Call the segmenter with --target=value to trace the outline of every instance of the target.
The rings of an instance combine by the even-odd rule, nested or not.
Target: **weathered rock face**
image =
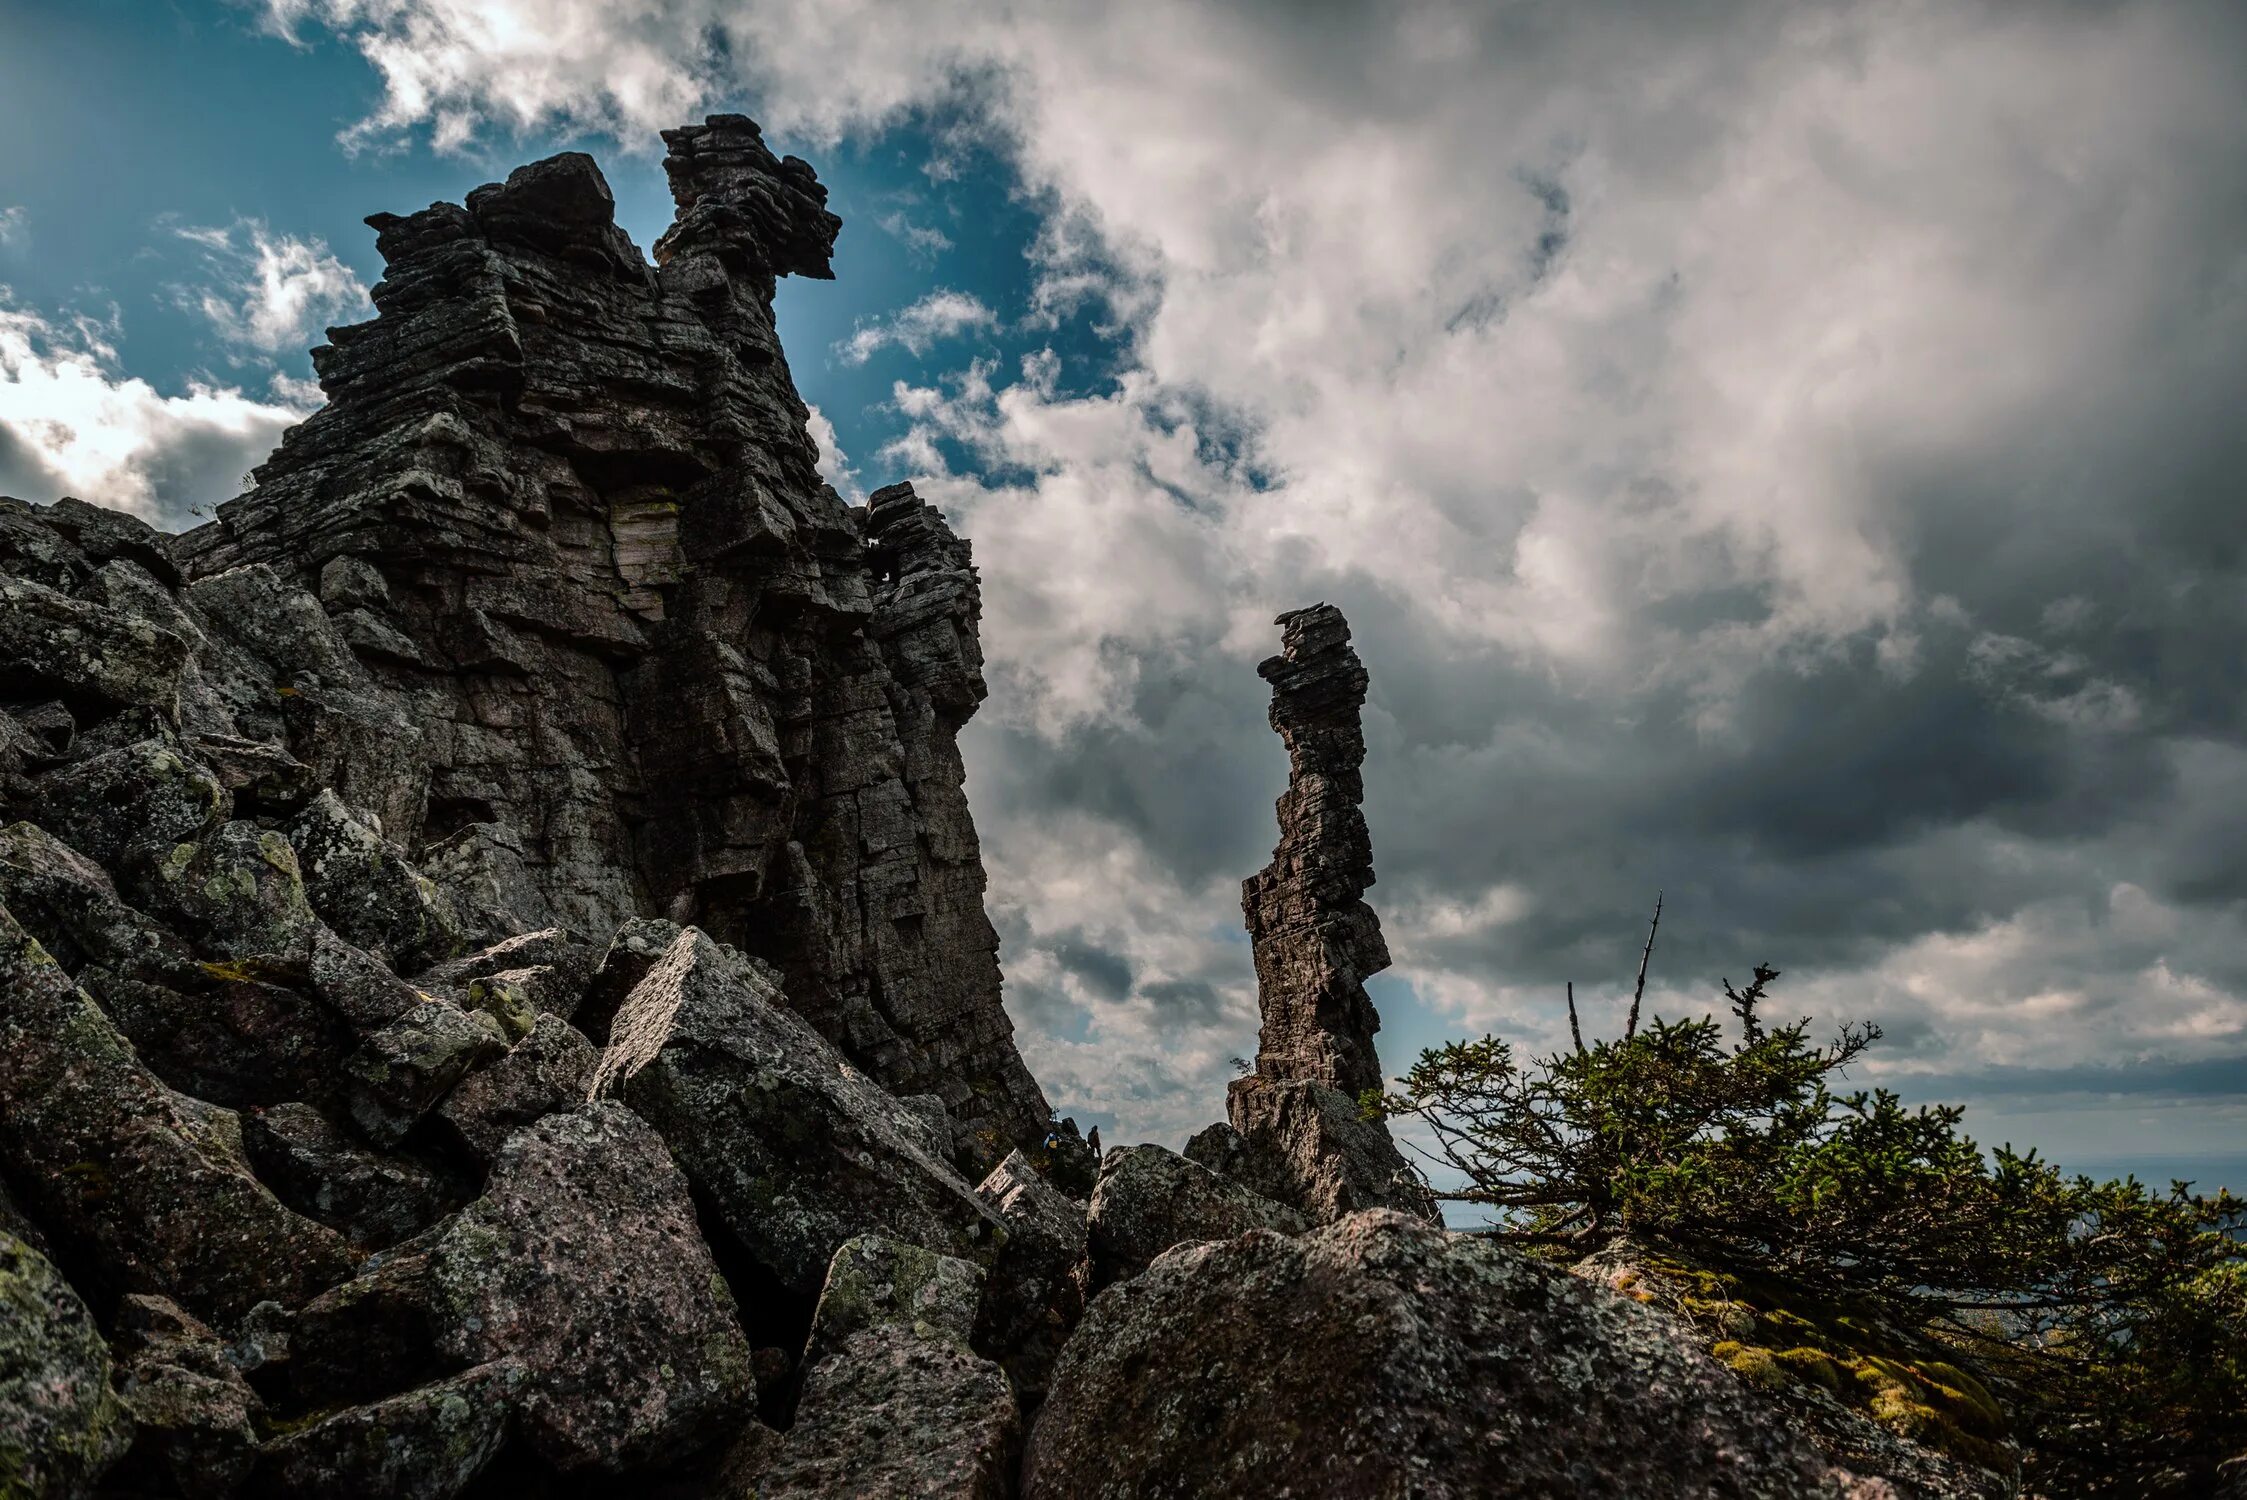
[[[771,316],[777,276],[825,276],[838,224],[810,167],[774,157],[746,118],[665,132],[678,218],[648,264],[615,225],[609,189],[590,157],[559,155],[448,205],[371,219],[386,266],[373,322],[336,330],[314,357],[330,401],[255,473],[256,485],[177,549],[198,593],[229,586],[243,614],[273,622],[244,648],[285,670],[290,748],[335,788],[342,806],[305,815],[335,867],[298,845],[314,907],[357,946],[427,958],[426,908],[361,836],[369,829],[484,913],[485,936],[555,924],[602,943],[627,919],[666,914],[777,965],[791,1005],[893,1094],[937,1093],[959,1121],[976,1172],[1044,1133],[1049,1111],[1011,1044],[955,735],[983,698],[977,580],[965,545],[905,486],[853,511],[823,482]],[[177,641],[136,644],[126,682],[92,682],[93,659],[61,663],[92,692],[150,697],[179,672]],[[233,584],[247,563],[311,592],[337,650],[300,650],[270,587]],[[346,922],[323,892],[374,890]],[[23,610],[92,609],[41,595]]]
[[[0,1230],[0,1471],[9,1494],[62,1495],[81,1493],[124,1453],[133,1436],[133,1420],[110,1386],[111,1356],[85,1303],[43,1255],[13,1235]]]
[[[870,1236],[852,1240],[837,1251],[823,1289],[806,1352],[804,1389],[789,1436],[766,1453],[746,1491],[764,1497],[821,1497],[851,1494],[944,1497],[948,1500],[1003,1500],[1012,1494],[1021,1424],[1013,1390],[999,1365],[974,1353],[968,1344],[985,1284],[981,1268],[913,1246]]]
[[[1284,650],[1257,669],[1274,688],[1269,719],[1288,749],[1291,779],[1277,806],[1281,836],[1271,864],[1244,882],[1243,905],[1254,953],[1263,1023],[1254,1072],[1229,1086],[1228,1113],[1245,1149],[1233,1164],[1244,1182],[1326,1221],[1359,1209],[1390,1206],[1433,1219],[1434,1207],[1380,1122],[1360,1118],[1357,1097],[1382,1083],[1374,1040],[1380,1020],[1362,982],[1391,961],[1376,916],[1361,897],[1374,880],[1370,835],[1361,810],[1365,745],[1359,716],[1370,683],[1340,611],[1324,604],[1280,615]]]
[[[1853,1492],[1799,1436],[1769,1418],[1664,1316],[1486,1241],[1453,1236],[1395,1212],[1365,1212],[1297,1240],[1266,1232],[1178,1249],[1096,1299],[1063,1354],[1027,1446],[1023,1493],[1028,1500],[1116,1496],[1525,1497],[1767,1497],[1782,1500]]]
[[[618,1014],[592,1087],[615,1092],[656,1127],[729,1234],[785,1287],[807,1299],[819,1290],[835,1251],[855,1234],[875,1232],[938,1252],[988,1264],[1005,1236],[999,1222],[931,1148],[926,1122],[852,1070],[827,1042],[779,1003],[779,988],[769,968],[722,949],[702,931],[688,927],[640,981]]]
[[[1232,1238],[1259,1228],[1295,1234],[1309,1227],[1301,1214],[1160,1146],[1144,1145],[1117,1148],[1107,1153],[1087,1218],[1090,1278],[1095,1286],[1138,1275],[1165,1251],[1180,1244]]]

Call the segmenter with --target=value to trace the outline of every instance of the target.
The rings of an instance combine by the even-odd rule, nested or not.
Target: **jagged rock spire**
[[[1280,615],[1284,650],[1257,668],[1274,689],[1269,718],[1290,753],[1290,782],[1277,804],[1281,837],[1270,865],[1244,883],[1243,905],[1254,950],[1262,1023],[1257,1072],[1264,1077],[1318,1082],[1354,1096],[1381,1083],[1373,1039],[1380,1021],[1362,983],[1391,962],[1376,915],[1361,897],[1374,881],[1370,833],[1361,810],[1365,745],[1359,716],[1370,682],[1340,610],[1325,603]]]
[[[1270,865],[1244,882],[1243,906],[1254,951],[1262,1024],[1255,1070],[1228,1090],[1229,1127],[1216,1125],[1189,1144],[1188,1156],[1325,1221],[1365,1207],[1391,1207],[1434,1220],[1435,1208],[1380,1121],[1363,1117],[1357,1098],[1382,1083],[1374,1039],[1380,1020],[1362,981],[1390,964],[1377,916],[1361,897],[1374,881],[1370,835],[1361,810],[1365,745],[1359,716],[1370,682],[1340,610],[1324,603],[1278,616],[1284,649],[1257,669],[1274,690],[1269,719],[1288,749],[1291,779],[1277,806],[1281,837]]]

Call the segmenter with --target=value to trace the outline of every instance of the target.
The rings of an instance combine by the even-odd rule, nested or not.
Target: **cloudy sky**
[[[1611,1025],[1655,890],[1668,899],[1652,989],[1667,1014],[1705,1010],[1722,978],[1769,959],[1785,1001],[1824,1020],[1873,1019],[1888,1035],[1861,1075],[2082,1168],[2247,1181],[2247,99],[2247,10],[2212,3],[1607,4],[1153,0],[0,0],[0,490],[42,500],[66,491],[188,525],[319,398],[302,351],[327,323],[359,319],[379,266],[360,216],[459,196],[516,162],[574,145],[599,154],[641,244],[668,220],[654,132],[715,108],[745,110],[820,169],[846,222],[835,282],[784,287],[781,329],[842,489],[911,478],[976,541],[994,693],[968,741],[1017,1027],[1055,1102],[1123,1138],[1173,1139],[1219,1114],[1229,1058],[1253,1051],[1255,1011],[1236,883],[1268,857],[1284,768],[1254,672],[1280,608],[1324,598],[1346,609],[1371,669],[1369,803],[1395,971],[1376,982],[1391,1069],[1442,1037],[1493,1029],[1535,1048],[1557,1040],[1565,980]]]

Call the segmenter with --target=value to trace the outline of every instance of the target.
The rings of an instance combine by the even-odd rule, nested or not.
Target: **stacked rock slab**
[[[782,970],[789,1003],[893,1093],[941,1096],[978,1171],[1044,1134],[1050,1111],[1012,1045],[956,735],[982,699],[978,581],[965,544],[904,485],[853,509],[825,484],[772,319],[776,277],[826,277],[838,223],[810,166],[772,155],[749,119],[723,115],[665,135],[677,217],[648,262],[616,225],[610,191],[591,158],[573,152],[530,165],[454,204],[370,218],[385,265],[373,321],[334,330],[313,356],[329,401],[254,472],[254,485],[178,548],[193,579],[260,562],[316,595],[372,684],[348,702],[321,663],[304,663],[287,711],[338,749],[317,771],[426,872],[499,918],[499,931],[561,926],[601,943],[625,920],[659,915],[694,924]]]
[[[1280,615],[1284,650],[1257,668],[1274,689],[1269,718],[1288,750],[1291,778],[1277,806],[1281,837],[1271,864],[1244,882],[1243,905],[1254,953],[1262,1021],[1256,1068],[1229,1088],[1228,1113],[1245,1146],[1230,1167],[1261,1191],[1325,1221],[1365,1207],[1392,1207],[1432,1217],[1432,1206],[1381,1124],[1362,1118],[1357,1097],[1382,1083],[1374,1040],[1380,1020],[1362,981],[1390,964],[1377,916],[1362,898],[1374,880],[1370,834],[1361,809],[1366,748],[1359,716],[1370,682],[1340,610],[1324,603]],[[1188,1152],[1199,1159],[1216,1155],[1206,1136]]]

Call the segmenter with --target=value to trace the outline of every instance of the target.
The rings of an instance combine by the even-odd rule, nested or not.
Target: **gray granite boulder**
[[[1152,1145],[1117,1147],[1106,1152],[1086,1219],[1092,1285],[1096,1288],[1138,1274],[1163,1252],[1182,1243],[1229,1239],[1259,1228],[1297,1234],[1310,1226],[1297,1210],[1268,1199],[1165,1148]]]
[[[919,1336],[911,1329],[891,1322],[852,1335],[808,1373],[792,1429],[752,1492],[763,1500],[796,1500],[845,1495],[940,1497],[944,1500],[1005,1500],[1011,1496],[1021,1428],[1016,1402],[1000,1367],[952,1344]]]
[[[234,1112],[180,1096],[151,1074],[105,1015],[0,908],[0,1154],[42,1225],[123,1288],[171,1297],[197,1313],[225,1320],[268,1298],[295,1304],[351,1273],[351,1255],[335,1232],[289,1211],[253,1176],[244,1159]]]
[[[1377,1209],[1294,1239],[1265,1231],[1177,1249],[1095,1299],[1063,1352],[1028,1443],[1021,1491],[1026,1500],[1156,1496],[1406,1495],[1435,1500],[1563,1500],[1627,1495],[1647,1500],[1785,1500],[1863,1494],[1701,1352],[1664,1315],[1492,1243]]]
[[[0,1494],[34,1496],[71,1496],[89,1493],[95,1480],[125,1453],[133,1437],[132,1415],[111,1389],[111,1357],[93,1317],[82,1300],[46,1257],[13,1235],[0,1230]]]
[[[686,1183],[653,1130],[621,1105],[603,1102],[541,1120],[510,1138],[492,1170],[484,1196],[451,1220],[429,1252],[439,1352],[460,1362],[515,1361],[524,1372],[519,1421],[524,1440],[559,1470],[615,1472],[692,1452],[721,1438],[750,1414],[753,1397],[750,1351],[733,1297],[700,1235]]]
[[[855,1235],[874,1233],[986,1265],[1005,1236],[1001,1223],[947,1164],[933,1160],[922,1147],[926,1126],[844,1060],[830,1043],[781,1004],[775,977],[691,928],[682,932],[618,1012],[594,1087],[621,1095],[657,1128],[734,1240],[792,1290],[809,1297],[821,1287],[836,1249]]]

